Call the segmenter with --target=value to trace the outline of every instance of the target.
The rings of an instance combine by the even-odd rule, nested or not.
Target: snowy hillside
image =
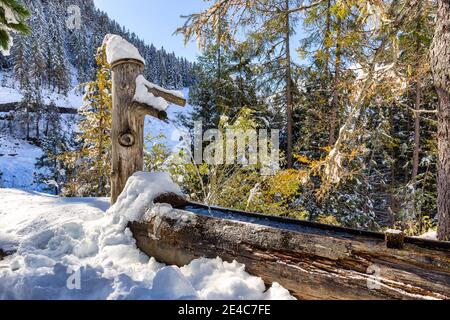
[[[131,203],[129,197],[125,196],[121,198],[116,206],[108,210],[108,200],[103,198],[65,199],[42,194],[11,189],[0,189],[2,204],[0,208],[0,250],[16,253],[0,261],[0,299],[217,299],[291,299],[290,294],[276,283],[267,292],[263,280],[246,274],[243,265],[215,260],[199,259],[182,268],[171,266],[167,267],[146,256],[138,250],[127,226],[127,215],[139,208],[152,207],[148,197],[136,197],[142,195],[155,194],[155,190],[141,188],[152,184],[142,184],[139,179],[148,179],[159,182],[152,186],[169,184],[165,175],[156,174],[138,177],[129,184],[125,194],[135,198]]]
[[[42,150],[38,147],[32,145],[22,140],[16,139],[8,135],[0,134],[0,171],[2,174],[0,177],[0,187],[17,188],[33,190],[39,190],[39,186],[35,185],[33,180],[34,176],[36,159],[42,155]]]
[[[83,104],[83,96],[77,89],[73,89],[69,91],[67,95],[56,93],[45,89],[41,91],[42,97],[42,103],[46,105],[54,105],[58,107],[75,109],[79,109]],[[13,86],[0,86],[0,105],[14,103],[19,103],[23,100],[23,95],[20,90]]]
[[[37,159],[42,156],[42,152],[41,148],[31,144],[24,139],[23,130],[18,127],[20,123],[14,122],[14,129],[10,130],[11,123],[2,119],[8,117],[8,113],[0,113],[0,174],[0,187],[9,188],[18,188],[33,191],[44,191],[43,186],[34,183],[34,176],[39,172],[35,167]],[[163,139],[156,141],[159,143],[164,143],[169,149],[174,150],[180,143],[180,139],[183,128],[178,127],[177,122],[178,115],[189,115],[192,110],[192,106],[188,105],[183,108],[174,106],[170,106],[168,110],[168,120],[164,122],[151,117],[146,117],[145,124],[145,135],[150,134],[154,137],[160,135],[164,135]],[[62,129],[67,136],[70,136],[73,132],[77,130],[77,122],[80,119],[75,115],[61,115]],[[0,88],[0,99],[8,99],[13,100],[19,96],[18,92],[11,89]],[[72,106],[82,105],[82,97],[74,95]],[[189,94],[189,89],[184,89],[183,92],[187,98]],[[68,106],[61,99],[61,107]],[[17,93],[17,95],[8,95],[8,91]],[[45,123],[43,120],[41,126],[44,131]],[[148,145],[149,150],[152,147]],[[80,102],[76,102],[79,98]]]
[[[168,147],[172,150],[177,148],[180,143],[181,134],[186,128],[181,127],[177,124],[177,120],[181,115],[186,116],[190,115],[192,113],[193,109],[191,105],[187,104],[186,106],[182,108],[177,106],[170,106],[167,111],[168,117],[168,121],[164,122],[161,121],[152,117],[146,117],[145,126],[145,133],[146,135],[150,133],[154,138],[159,135],[163,135],[165,137],[160,142],[164,143]],[[183,92],[185,98],[189,101],[189,89],[185,88],[182,92]]]

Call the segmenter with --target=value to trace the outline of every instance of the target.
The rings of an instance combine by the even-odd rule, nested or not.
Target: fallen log
[[[235,260],[246,265],[248,273],[261,277],[268,285],[276,281],[290,291],[296,298],[303,299],[450,299],[450,244],[404,237],[401,249],[389,249],[386,241],[388,237],[381,233],[367,232],[277,217],[272,217],[219,208],[209,208],[199,204],[189,203],[178,197],[166,196],[160,197],[159,202],[174,203],[178,209],[170,210],[163,204],[149,212],[143,222],[129,223],[140,250],[162,262],[175,265],[183,266],[200,257],[213,258],[219,257],[228,262]]]

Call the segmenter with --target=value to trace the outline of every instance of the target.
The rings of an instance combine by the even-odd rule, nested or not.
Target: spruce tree
[[[41,157],[37,159],[36,165],[37,173],[34,180],[36,184],[44,185],[44,191],[52,193],[56,195],[60,194],[62,186],[66,183],[64,164],[59,158],[61,154],[68,151],[68,147],[67,147],[69,139],[61,127],[58,114],[54,116],[49,127],[48,134],[41,139],[41,146],[43,153]]]
[[[27,8],[22,5],[19,1],[15,0],[0,0],[0,48],[3,54],[9,54],[9,51],[13,42],[11,32],[16,32],[24,34],[29,34],[31,30],[26,23],[26,19],[31,15]]]

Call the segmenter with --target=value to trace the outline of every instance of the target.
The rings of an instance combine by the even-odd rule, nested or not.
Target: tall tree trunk
[[[28,141],[30,138],[30,124],[31,120],[30,111],[28,107],[27,106],[26,115],[26,137]]]
[[[340,78],[341,56],[342,52],[341,51],[341,33],[342,21],[339,19],[337,23],[336,49],[335,68],[334,82],[333,89],[333,93],[331,109],[330,129],[329,138],[329,145],[332,146],[336,143],[336,130],[338,118],[339,104],[339,88]]]
[[[415,115],[414,140],[413,165],[412,180],[414,183],[419,172],[420,151],[421,147],[420,143],[421,137],[420,125],[421,121],[421,116],[419,111],[422,103],[422,95],[421,74],[420,70],[421,66],[420,51],[420,38],[416,35],[416,72],[416,81],[415,104]],[[416,32],[419,34],[421,27],[420,19],[417,20]],[[422,7],[420,3],[418,9],[420,13]]]
[[[438,238],[443,241],[450,240],[450,0],[438,0],[438,10],[436,31],[431,51],[432,69],[436,88],[439,96],[438,119],[438,152],[439,156],[438,167],[438,219],[439,223],[438,232]]]
[[[222,45],[221,40],[222,42],[222,8],[220,8],[219,15],[219,19],[217,31],[217,41],[216,39],[217,45],[217,84],[218,86],[216,94],[216,105],[219,109],[220,110],[220,114],[226,114],[227,110],[225,110],[225,105],[222,100],[223,89],[222,86]]]
[[[325,61],[324,66],[326,69],[327,75],[330,79],[331,77],[331,71],[329,66],[330,56],[330,48],[328,44],[327,46],[328,41],[331,37],[331,0],[328,0],[327,3],[326,15],[325,32],[325,40],[323,45],[325,49]]]
[[[100,110],[101,116],[99,122],[99,128],[100,132],[99,143],[97,158],[97,167],[98,181],[98,185],[97,196],[99,197],[104,196],[104,186],[103,167],[102,160],[104,144],[103,138],[104,136],[104,121],[102,109],[103,109],[103,101],[100,101],[101,105],[101,109]]]
[[[420,142],[421,136],[420,128],[421,116],[419,112],[415,112],[415,116],[414,143],[413,162],[412,181],[414,181],[418,175],[419,169],[420,150],[421,148]],[[418,76],[416,85],[416,89],[415,110],[419,111],[422,101],[422,93],[421,82]]]
[[[37,109],[36,112],[36,122],[35,126],[36,134],[36,139],[40,140],[40,130],[39,126],[40,122],[40,114]]]
[[[292,76],[291,64],[290,45],[290,27],[289,4],[289,0],[285,0],[285,6],[286,14],[285,18],[286,22],[285,31],[286,55],[286,100],[287,122],[287,166],[289,169],[293,167],[293,117]]]

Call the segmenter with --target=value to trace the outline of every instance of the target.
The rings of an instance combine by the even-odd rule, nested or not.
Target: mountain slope
[[[80,84],[94,79],[96,66],[94,57],[106,34],[111,33],[122,35],[137,47],[146,61],[145,77],[151,81],[170,89],[180,89],[188,87],[194,81],[193,72],[195,65],[184,59],[146,44],[135,35],[113,21],[104,13],[96,9],[92,0],[23,0],[33,13],[29,23],[33,31],[32,36],[16,37],[9,57],[0,56],[0,187],[11,187],[29,190],[44,191],[44,186],[37,184],[35,178],[43,169],[35,169],[36,159],[43,154],[40,146],[43,138],[56,132],[61,137],[74,137],[80,117],[72,114],[56,114],[52,105],[60,108],[79,109],[83,104],[83,88]],[[189,106],[183,109],[169,108],[169,123],[163,123],[155,119],[147,118],[145,132],[157,136],[162,133],[165,137],[162,142],[174,149],[179,143],[179,134],[174,124],[178,113],[189,113]],[[70,9],[73,5],[80,7],[81,19],[80,28],[69,28]],[[187,95],[189,90],[183,89]]]

